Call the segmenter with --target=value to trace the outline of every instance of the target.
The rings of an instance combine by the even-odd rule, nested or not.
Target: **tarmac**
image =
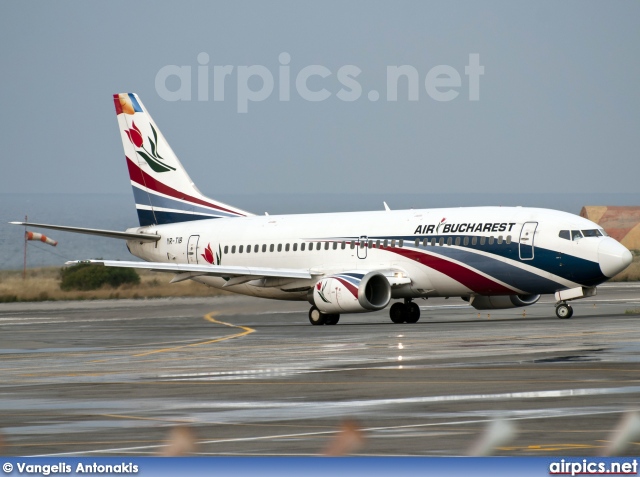
[[[308,304],[233,297],[0,304],[0,432],[4,441],[0,454],[30,456],[105,456],[162,454],[171,430],[185,425],[196,438],[196,455],[255,456],[321,455],[345,426],[363,439],[352,453],[369,456],[468,456],[497,424],[508,427],[508,437],[497,443],[494,455],[527,456],[602,455],[626,412],[640,410],[640,283],[599,286],[597,296],[575,302],[573,319],[556,319],[552,297],[544,297],[538,304],[521,309],[477,311],[458,298],[420,300],[422,318],[415,324],[392,324],[387,309],[376,313],[343,315],[337,326],[311,326],[307,319]],[[640,454],[640,442],[632,443],[626,453]]]

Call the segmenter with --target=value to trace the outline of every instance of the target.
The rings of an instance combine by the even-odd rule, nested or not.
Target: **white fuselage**
[[[157,262],[207,264],[230,266],[272,267],[309,270],[319,276],[350,270],[390,270],[410,278],[408,285],[394,288],[393,298],[553,293],[558,290],[582,286],[594,286],[609,278],[603,271],[599,249],[602,243],[611,241],[597,224],[578,216],[553,210],[515,207],[475,207],[460,208],[240,217],[200,220],[130,229],[162,235],[157,243],[127,242],[132,254],[147,261]],[[277,299],[306,300],[308,289],[318,280],[263,278],[225,287],[231,291],[248,295]],[[202,276],[193,279],[220,289],[228,283],[225,278]],[[571,240],[558,235],[563,231],[598,231],[597,235]]]

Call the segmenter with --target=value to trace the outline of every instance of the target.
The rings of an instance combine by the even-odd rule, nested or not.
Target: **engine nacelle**
[[[496,309],[503,309],[521,307],[532,305],[536,303],[540,299],[540,295],[504,295],[502,296],[476,296],[469,300],[468,300],[473,307],[479,310]]]
[[[320,311],[327,314],[368,312],[382,309],[389,304],[391,297],[391,287],[388,280],[382,273],[374,271],[369,272],[363,271],[348,271],[323,278],[315,286],[313,290],[313,302]]]

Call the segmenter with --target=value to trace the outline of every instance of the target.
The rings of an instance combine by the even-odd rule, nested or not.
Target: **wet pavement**
[[[161,453],[168,433],[175,425],[188,425],[196,434],[201,455],[315,455],[321,452],[346,420],[356,420],[366,440],[359,455],[465,455],[489,425],[496,420],[511,422],[517,434],[495,452],[499,455],[599,455],[625,412],[640,409],[640,315],[640,284],[600,286],[596,297],[575,302],[573,319],[557,320],[551,298],[524,309],[477,311],[458,299],[419,301],[423,318],[416,324],[393,325],[385,312],[343,316],[337,326],[312,327],[307,320],[307,304],[269,301],[242,297],[13,304],[0,304],[0,428],[6,444],[0,452],[13,455],[141,455]],[[640,443],[628,451],[638,455]]]

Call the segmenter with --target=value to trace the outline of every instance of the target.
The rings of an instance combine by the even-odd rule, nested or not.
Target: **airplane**
[[[478,310],[503,309],[534,305],[544,294],[555,294],[557,318],[568,319],[574,314],[569,301],[596,295],[596,287],[626,268],[633,260],[630,252],[595,223],[574,214],[548,209],[517,207],[471,207],[407,210],[390,210],[386,203],[381,211],[287,215],[256,215],[205,196],[195,185],[136,94],[126,93],[113,95],[118,123],[140,226],[118,231],[21,222],[10,223],[126,240],[129,252],[144,261],[89,260],[108,267],[125,267],[174,273],[171,283],[188,280],[241,294],[272,299],[308,301],[311,306],[308,314],[311,325],[336,325],[342,314],[382,311],[395,299],[388,312],[393,323],[417,323],[421,310],[414,300],[435,297],[460,297]]]

